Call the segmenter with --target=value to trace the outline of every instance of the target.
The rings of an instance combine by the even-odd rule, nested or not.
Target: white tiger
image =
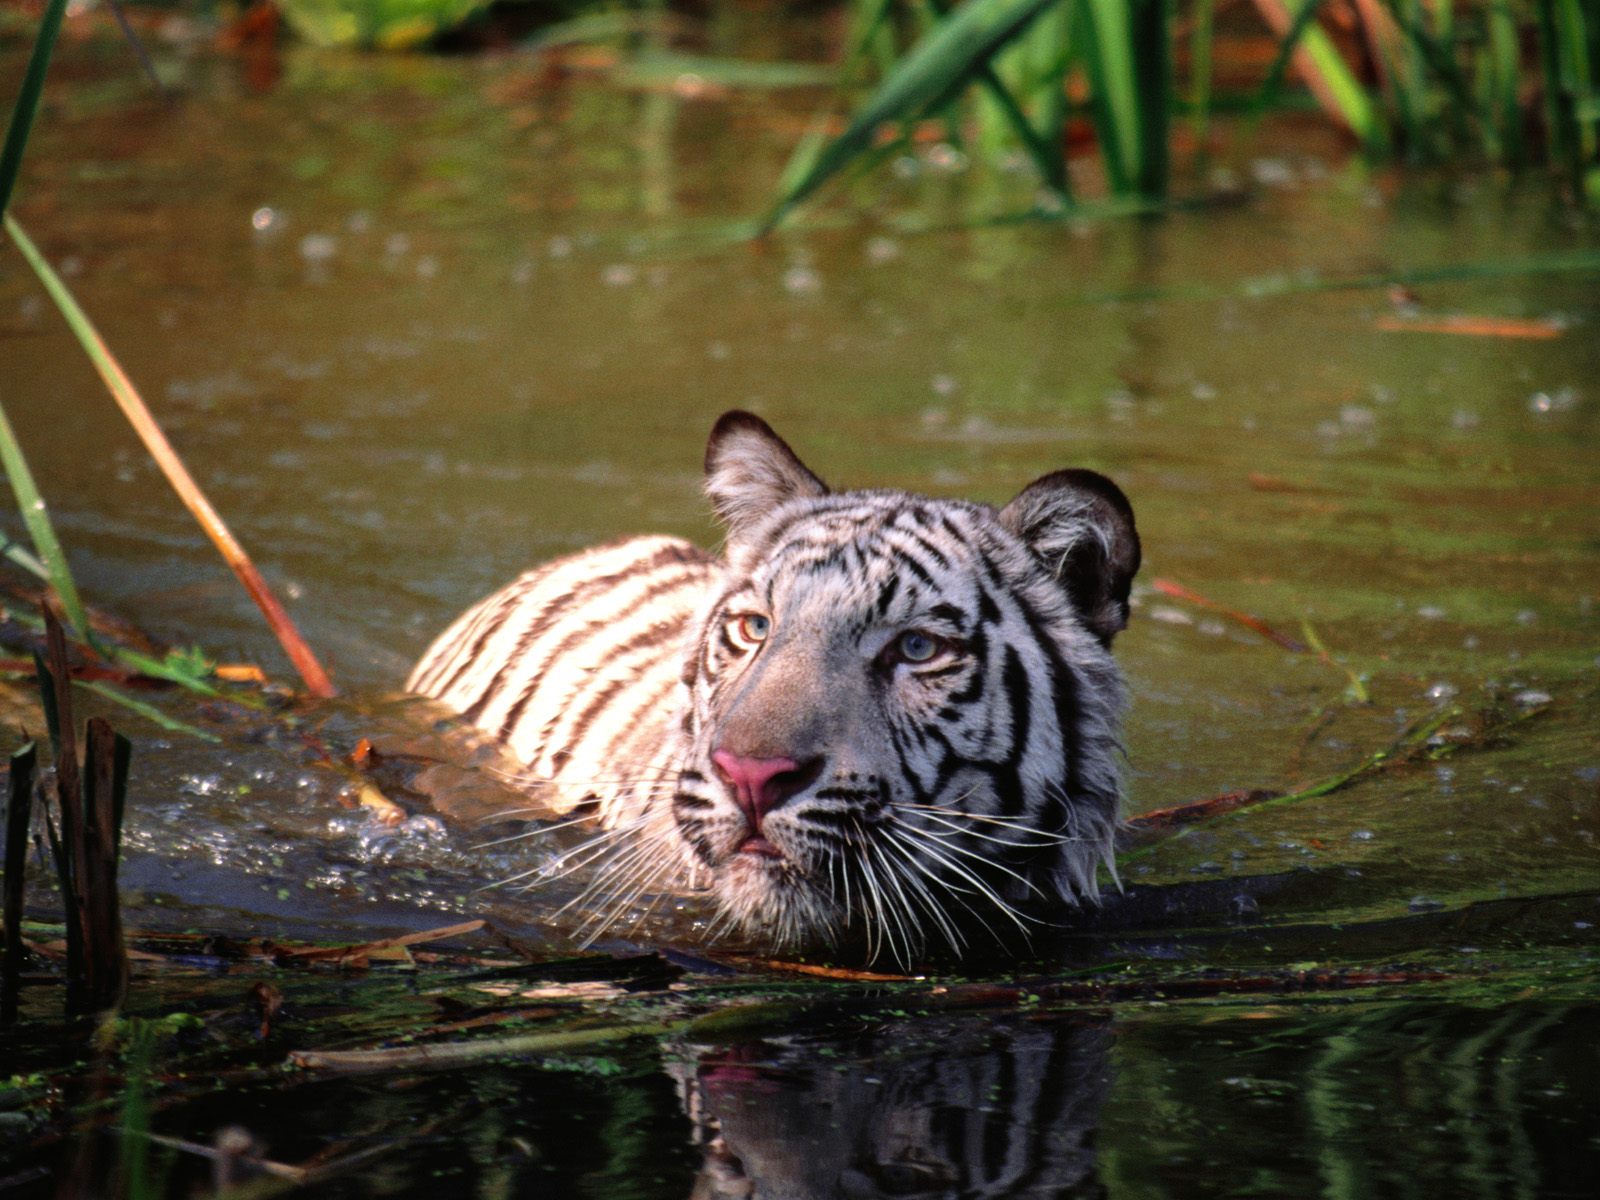
[[[885,490],[831,492],[760,418],[735,410],[717,420],[706,451],[706,490],[727,534],[725,556],[715,557],[681,540],[651,536],[592,549],[536,568],[467,611],[423,654],[406,688],[437,699],[498,740],[527,768],[521,782],[557,811],[591,812],[609,837],[605,884],[622,897],[707,882],[728,920],[783,947],[835,941],[849,929],[908,965],[935,935],[959,952],[997,916],[1021,928],[1029,895],[1074,902],[1098,898],[1097,867],[1110,866],[1120,787],[1118,726],[1125,692],[1108,647],[1127,621],[1130,584],[1141,558],[1131,506],[1116,485],[1090,470],[1057,471],[1032,482],[1005,508]]]

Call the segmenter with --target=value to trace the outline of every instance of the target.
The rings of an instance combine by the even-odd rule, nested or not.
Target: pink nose
[[[711,759],[718,772],[734,791],[737,801],[746,814],[753,829],[759,830],[762,817],[797,790],[793,774],[799,765],[793,760],[786,758],[743,758],[723,750],[712,752]]]

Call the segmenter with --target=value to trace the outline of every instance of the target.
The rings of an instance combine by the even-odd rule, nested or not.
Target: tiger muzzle
[[[746,817],[750,833],[738,849],[781,858],[781,852],[765,838],[762,828],[763,817],[790,798],[805,791],[820,775],[824,759],[818,755],[802,763],[787,757],[759,758],[740,756],[723,748],[711,754],[713,766]]]

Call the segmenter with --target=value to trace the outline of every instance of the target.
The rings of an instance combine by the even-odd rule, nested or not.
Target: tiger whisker
[[[910,869],[903,872],[908,885],[914,889],[913,894],[919,896],[924,907],[946,938],[953,950],[959,953],[967,946],[966,940],[954,926],[935,900],[928,886],[927,880],[942,886],[943,882],[933,875],[905,844],[891,832],[884,845],[897,852],[906,862]]]
[[[1041,923],[1020,912],[1015,906],[1008,902],[969,868],[947,856],[939,849],[923,840],[920,845],[921,850],[967,881],[1015,924],[1027,936],[1029,932],[1023,922]],[[964,853],[989,867],[999,866],[991,861],[949,845],[949,849]],[[901,824],[900,830],[915,841],[921,833],[907,825]],[[1036,888],[1015,873],[1000,867],[1002,871],[1020,880],[1037,892]]]
[[[968,895],[976,897],[984,894],[972,887],[965,886],[953,880],[945,878],[923,867],[924,872],[946,893],[966,910],[984,929],[992,937],[999,941],[1000,935],[985,917],[979,909],[965,899]],[[984,898],[1004,909],[1008,909],[1012,907],[990,892]],[[1015,922],[1015,913],[1008,913]],[[890,834],[898,839],[898,834]]]
[[[1020,841],[1003,838],[965,828],[935,812],[919,810],[919,815],[942,825],[951,830],[951,834],[938,834],[931,830],[924,830],[928,835],[947,840],[953,836],[968,837],[998,845],[1021,849],[1046,849],[1057,845],[1086,841],[1082,838],[1052,834],[1038,834],[1046,840],[1032,841]]]
[[[915,950],[920,948],[920,938],[913,939],[906,925],[906,914],[911,908],[911,902],[901,884],[901,871],[896,863],[888,859],[883,849],[884,842],[874,842],[873,852],[883,857],[884,874],[887,885],[900,900],[901,906],[893,911],[897,925],[901,933],[901,939],[906,951],[906,958],[896,954],[896,963],[908,965]],[[913,941],[919,943],[915,948]]]

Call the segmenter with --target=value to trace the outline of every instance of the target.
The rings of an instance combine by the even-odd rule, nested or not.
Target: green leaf
[[[967,0],[908,51],[854,116],[847,130],[822,150],[803,175],[790,184],[759,229],[767,233],[830,178],[871,147],[880,128],[889,123],[915,120],[974,82],[993,55],[1030,24],[1035,17],[1059,0]]]
[[[21,166],[21,162],[34,121],[53,49],[58,38],[62,20],[67,5],[66,0],[48,0],[11,117],[3,147],[0,151],[0,214],[7,210]]]

